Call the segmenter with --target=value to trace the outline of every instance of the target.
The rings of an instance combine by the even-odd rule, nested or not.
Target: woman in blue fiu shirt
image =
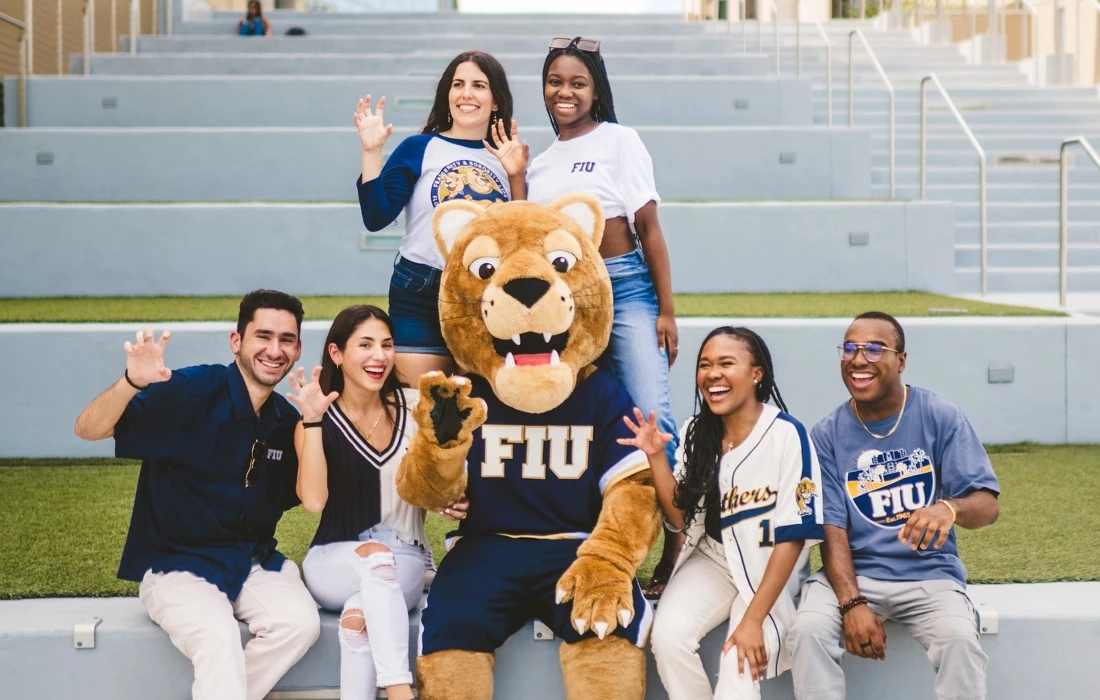
[[[394,128],[383,121],[385,96],[378,100],[376,112],[372,112],[370,94],[358,102],[354,119],[362,144],[362,173],[357,185],[364,226],[374,233],[392,224],[404,209],[405,231],[389,289],[389,312],[395,327],[397,370],[403,380],[415,386],[420,375],[429,371],[453,372],[454,367],[440,330],[438,299],[443,260],[432,233],[433,210],[440,202],[460,198],[487,204],[511,199],[506,167],[485,146],[493,142],[495,124],[503,124],[503,131],[514,133],[511,95],[505,71],[495,57],[477,50],[456,55],[441,76],[427,122],[421,133],[408,137],[398,145],[383,167],[381,150]]]
[[[270,26],[262,14],[262,9],[259,0],[250,0],[247,6],[247,12],[246,17],[240,20],[238,24],[238,34],[241,36],[270,36],[272,33]]]

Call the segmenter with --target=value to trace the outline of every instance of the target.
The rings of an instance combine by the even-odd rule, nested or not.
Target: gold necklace
[[[357,430],[368,443],[371,437],[377,428],[381,418],[385,411],[385,406],[380,407],[379,413],[374,424],[369,432],[364,434],[357,419],[351,416],[349,411],[347,409],[347,405],[342,401],[340,402],[344,404],[345,413],[348,414]]]
[[[892,428],[884,435],[880,435],[872,432],[864,422],[859,414],[857,404],[853,398],[853,409],[857,418],[862,426],[868,434],[877,439],[884,439],[889,437],[897,430],[904,415],[908,392],[908,386],[904,386],[903,404],[896,420]]]

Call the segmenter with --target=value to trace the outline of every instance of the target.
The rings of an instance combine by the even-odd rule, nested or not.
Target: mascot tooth
[[[397,486],[402,499],[437,512],[467,494],[471,506],[434,581],[422,617],[421,654],[416,668],[421,700],[492,700],[494,651],[531,618],[541,619],[562,641],[559,652],[567,698],[574,700],[642,700],[645,689],[645,644],[653,614],[634,576],[659,531],[658,509],[645,455],[616,441],[631,435],[621,419],[634,407],[622,384],[592,364],[607,347],[613,319],[610,279],[598,251],[605,218],[595,197],[574,193],[548,207],[526,201],[484,207],[458,200],[439,205],[432,220],[436,239],[445,260],[439,300],[441,328],[449,349],[469,381],[433,373],[420,378],[421,401],[413,411],[420,427],[398,471]]]

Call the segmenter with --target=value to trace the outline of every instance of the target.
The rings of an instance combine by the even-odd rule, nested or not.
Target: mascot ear
[[[448,257],[450,251],[458,237],[468,224],[485,211],[484,207],[466,200],[455,200],[442,203],[436,207],[433,217],[433,229],[436,241],[444,259]]]
[[[550,206],[564,216],[574,221],[591,240],[594,246],[598,249],[604,232],[605,218],[598,198],[590,194],[577,192],[564,195],[555,200]]]

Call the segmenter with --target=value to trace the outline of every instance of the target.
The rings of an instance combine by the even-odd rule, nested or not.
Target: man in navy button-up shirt
[[[155,343],[151,329],[138,333],[136,343],[126,342],[126,373],[90,404],[77,421],[76,433],[89,441],[114,436],[116,456],[142,460],[132,518],[119,569],[119,578],[140,582],[139,595],[149,613],[195,666],[193,697],[260,700],[305,653],[320,634],[317,607],[301,581],[296,565],[276,550],[275,529],[282,512],[296,505],[297,458],[292,439],[299,415],[286,399],[272,391],[300,358],[302,309],[299,299],[279,292],[259,289],[242,298],[237,330],[230,334],[230,348],[237,359],[229,365],[200,365],[171,371],[162,364],[169,333]],[[237,619],[245,620],[255,636],[242,651]]]

